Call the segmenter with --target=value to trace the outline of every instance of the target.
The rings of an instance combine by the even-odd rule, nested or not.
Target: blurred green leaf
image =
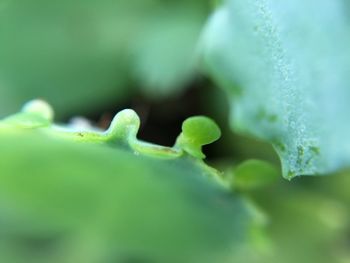
[[[264,161],[256,160],[252,159],[244,162],[236,167],[233,171],[232,180],[231,185],[233,189],[244,190],[242,191],[248,190],[252,190],[270,185],[274,182],[276,182],[280,174],[277,168],[269,163]]]
[[[197,43],[206,17],[205,4],[201,3],[196,5],[177,3],[167,7],[155,14],[153,19],[145,25],[143,31],[136,39],[132,45],[132,50],[134,57],[133,73],[135,77],[139,82],[144,94],[157,99],[162,98],[166,96],[179,94],[188,84],[192,79],[196,72],[196,68],[197,52],[196,54]]]
[[[113,0],[89,1],[77,0],[73,1],[63,0],[54,3],[42,0],[35,0],[27,2],[16,0],[0,0],[0,7],[0,106],[0,116],[4,116],[12,112],[28,100],[39,97],[51,102],[61,115],[67,116],[73,113],[85,113],[110,103],[116,103],[130,96],[136,87],[150,97],[158,98],[178,93],[194,75],[195,47],[208,10],[209,3],[196,1]]]
[[[300,175],[324,174],[350,165],[350,144],[348,137],[350,130],[348,119],[350,94],[348,84],[350,64],[349,33],[349,23],[341,0],[327,0],[323,1],[309,0],[303,2],[291,0],[281,2],[276,0],[227,0],[212,16],[204,32],[202,51],[206,69],[222,88],[227,90],[231,105],[231,124],[236,131],[256,136],[272,143],[281,157],[284,177],[289,178]]]
[[[82,262],[157,262],[161,263],[196,262],[231,262],[240,246],[249,241],[247,234],[253,222],[253,217],[244,200],[221,185],[209,170],[198,160],[188,155],[176,158],[170,154],[171,148],[167,150],[169,158],[156,157],[138,149],[151,148],[166,149],[159,146],[139,142],[137,146],[121,143],[119,136],[123,136],[128,140],[137,130],[139,121],[130,110],[122,111],[113,122],[110,130],[105,133],[71,131],[53,126],[43,126],[38,129],[35,121],[32,128],[15,125],[16,120],[22,124],[25,117],[32,119],[33,115],[50,117],[47,113],[47,108],[37,103],[31,103],[22,114],[14,116],[11,122],[3,121],[0,127],[0,262],[55,262],[59,263]],[[91,138],[83,140],[83,136]]]
[[[257,258],[252,257],[252,262],[275,263],[281,262],[288,263],[298,262],[303,263],[312,263],[345,262],[345,255],[344,251],[348,251],[348,235],[350,228],[349,220],[350,216],[349,204],[349,200],[338,198],[331,194],[321,193],[316,185],[310,184],[313,178],[307,177],[303,177],[289,182],[280,181],[275,187],[261,189],[252,193],[251,197],[254,201],[268,216],[268,223],[265,229],[264,234],[268,237],[270,248],[270,252]],[[330,184],[342,179],[336,176],[331,177],[317,178],[317,180],[323,180]]]

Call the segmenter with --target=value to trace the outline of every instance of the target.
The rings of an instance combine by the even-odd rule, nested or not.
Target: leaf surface
[[[348,82],[350,74],[350,63],[349,18],[345,12],[344,2],[339,0],[329,0],[319,1],[313,0],[299,1],[289,0],[285,1],[269,0],[228,0],[214,13],[205,29],[201,48],[206,70],[227,92],[231,105],[231,123],[235,131],[257,137],[272,143],[281,158],[284,177],[289,178],[300,175],[324,174],[349,166],[350,160],[350,124],[348,120],[349,112],[350,91]]]
[[[124,110],[117,115],[106,132],[67,127],[61,127],[51,124],[52,109],[42,101],[33,101],[25,106],[21,112],[0,122],[0,262],[36,262],[91,262],[171,262],[231,262],[238,248],[249,240],[249,231],[255,220],[245,200],[220,183],[214,171],[180,145],[170,148],[139,141],[136,137],[140,119],[133,110]],[[216,140],[219,136],[216,124],[207,118],[198,117],[183,129],[193,137],[198,132],[201,140],[196,145],[200,146]],[[209,137],[203,138],[203,130],[197,131],[196,122],[206,122]]]

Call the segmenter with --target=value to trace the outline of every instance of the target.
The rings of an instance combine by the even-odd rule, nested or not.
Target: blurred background
[[[132,108],[140,115],[142,122],[139,138],[171,147],[180,131],[183,120],[192,115],[207,115],[217,121],[223,132],[222,139],[205,149],[210,162],[216,167],[225,169],[250,158],[266,160],[278,166],[280,161],[271,146],[258,140],[233,133],[228,124],[229,107],[225,92],[218,88],[201,72],[197,49],[200,36],[208,17],[220,1],[214,0],[64,0],[57,1],[36,0],[0,0],[0,118],[18,111],[24,103],[31,99],[40,98],[49,102],[55,110],[57,121],[64,123],[77,116],[83,116],[101,128],[107,128],[115,113],[125,108]],[[269,217],[266,233],[271,241],[257,237],[258,248],[272,254],[270,242],[276,245],[281,262],[328,262],[350,263],[350,176],[346,171],[333,176],[318,178],[299,178],[287,183],[282,177],[271,187],[247,193]],[[252,262],[260,261],[252,257]]]
[[[46,100],[54,107],[57,122],[68,122],[72,117],[84,116],[102,128],[106,128],[114,114],[123,108],[132,108],[140,115],[143,125],[139,135],[142,139],[169,146],[175,142],[176,136],[180,133],[182,121],[191,115],[202,114],[212,117],[218,121],[225,132],[232,135],[227,123],[228,109],[225,93],[215,87],[200,71],[197,52],[200,35],[209,15],[220,1],[178,0],[103,0],[97,1],[69,0],[55,1],[33,0],[25,2],[17,0],[0,0],[0,117],[4,117],[19,110],[22,105],[29,100],[39,98]],[[246,158],[245,154],[277,160],[270,149],[271,156],[266,155],[264,146],[251,151],[245,146],[241,148],[240,157]],[[238,147],[223,147],[226,143],[219,143],[208,151],[214,151],[214,155],[228,155]],[[245,141],[237,140],[233,138],[232,143],[246,145]],[[224,136],[230,140],[233,136]]]
[[[183,94],[184,90],[192,85],[198,74],[195,67],[197,41],[204,23],[211,9],[210,2],[193,0],[187,1],[125,0],[77,1],[45,1],[35,0],[28,2],[2,0],[0,8],[1,60],[0,70],[1,78],[1,117],[12,112],[30,98],[40,97],[49,101],[57,111],[59,118],[66,118],[74,114],[95,114],[109,106],[116,107],[130,103],[131,98],[137,96],[155,101]]]

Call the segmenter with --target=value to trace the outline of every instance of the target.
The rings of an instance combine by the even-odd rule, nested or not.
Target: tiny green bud
[[[127,140],[131,137],[136,138],[140,125],[140,119],[136,112],[133,110],[129,109],[125,109],[117,114],[114,118],[109,128],[106,132],[107,136],[108,136],[109,140],[121,139],[125,139]]]
[[[54,112],[51,106],[46,102],[42,100],[39,99],[37,100],[30,101],[23,106],[22,111],[24,113],[35,114],[39,115],[43,118],[51,122],[52,121],[53,121],[54,116]]]
[[[203,159],[205,156],[202,152],[202,146],[209,144],[219,139],[221,135],[220,129],[216,123],[211,119],[207,117],[203,116],[195,116],[189,118],[185,120],[182,126],[182,132],[178,138],[176,145],[181,148],[185,151],[193,156]]]
[[[28,128],[30,129],[50,126],[52,124],[54,116],[54,112],[50,105],[46,102],[41,100],[34,100],[25,104],[20,112],[5,119],[4,123],[9,125],[24,128]]]

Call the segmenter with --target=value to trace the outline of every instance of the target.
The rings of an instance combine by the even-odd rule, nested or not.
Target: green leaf
[[[284,177],[289,178],[299,175],[325,174],[349,166],[350,160],[350,124],[348,120],[350,95],[348,80],[349,80],[350,58],[349,23],[341,0],[307,0],[302,2],[293,0],[282,1],[274,0],[227,0],[212,16],[205,30],[201,47],[206,69],[219,85],[226,90],[231,103],[231,123],[235,131],[255,136],[272,143],[281,158]]]
[[[108,262],[168,262],[172,263],[185,262],[232,262],[239,247],[248,240],[249,229],[253,224],[253,216],[245,200],[233,193],[219,181],[213,169],[206,166],[201,159],[194,158],[181,148],[170,148],[139,141],[136,137],[140,119],[133,110],[125,110],[118,113],[107,132],[53,125],[39,126],[34,122],[32,127],[18,125],[26,117],[31,120],[33,112],[39,116],[48,116],[49,108],[37,101],[23,108],[23,112],[13,116],[10,123],[6,119],[0,123],[0,262],[34,262],[87,262],[91,263]],[[208,143],[218,137],[217,127],[212,121],[203,117],[197,117],[189,121],[190,125],[205,124],[204,130],[198,133],[200,143]],[[189,127],[190,134],[194,127]]]
[[[152,19],[144,25],[141,32],[131,44],[131,51],[134,55],[132,71],[134,76],[139,82],[142,88],[142,92],[152,98],[160,99],[170,95],[177,95],[185,88],[192,79],[196,72],[196,46],[204,23],[207,16],[205,1],[198,3],[192,3],[188,0],[186,4],[179,1],[172,1],[175,3],[167,3],[168,6],[154,14]]]
[[[280,174],[277,168],[269,163],[264,161],[256,160],[252,159],[244,162],[234,169],[232,179],[231,185],[233,189],[241,190],[245,191],[246,190],[253,190],[259,188],[265,187],[277,181],[278,177]]]

